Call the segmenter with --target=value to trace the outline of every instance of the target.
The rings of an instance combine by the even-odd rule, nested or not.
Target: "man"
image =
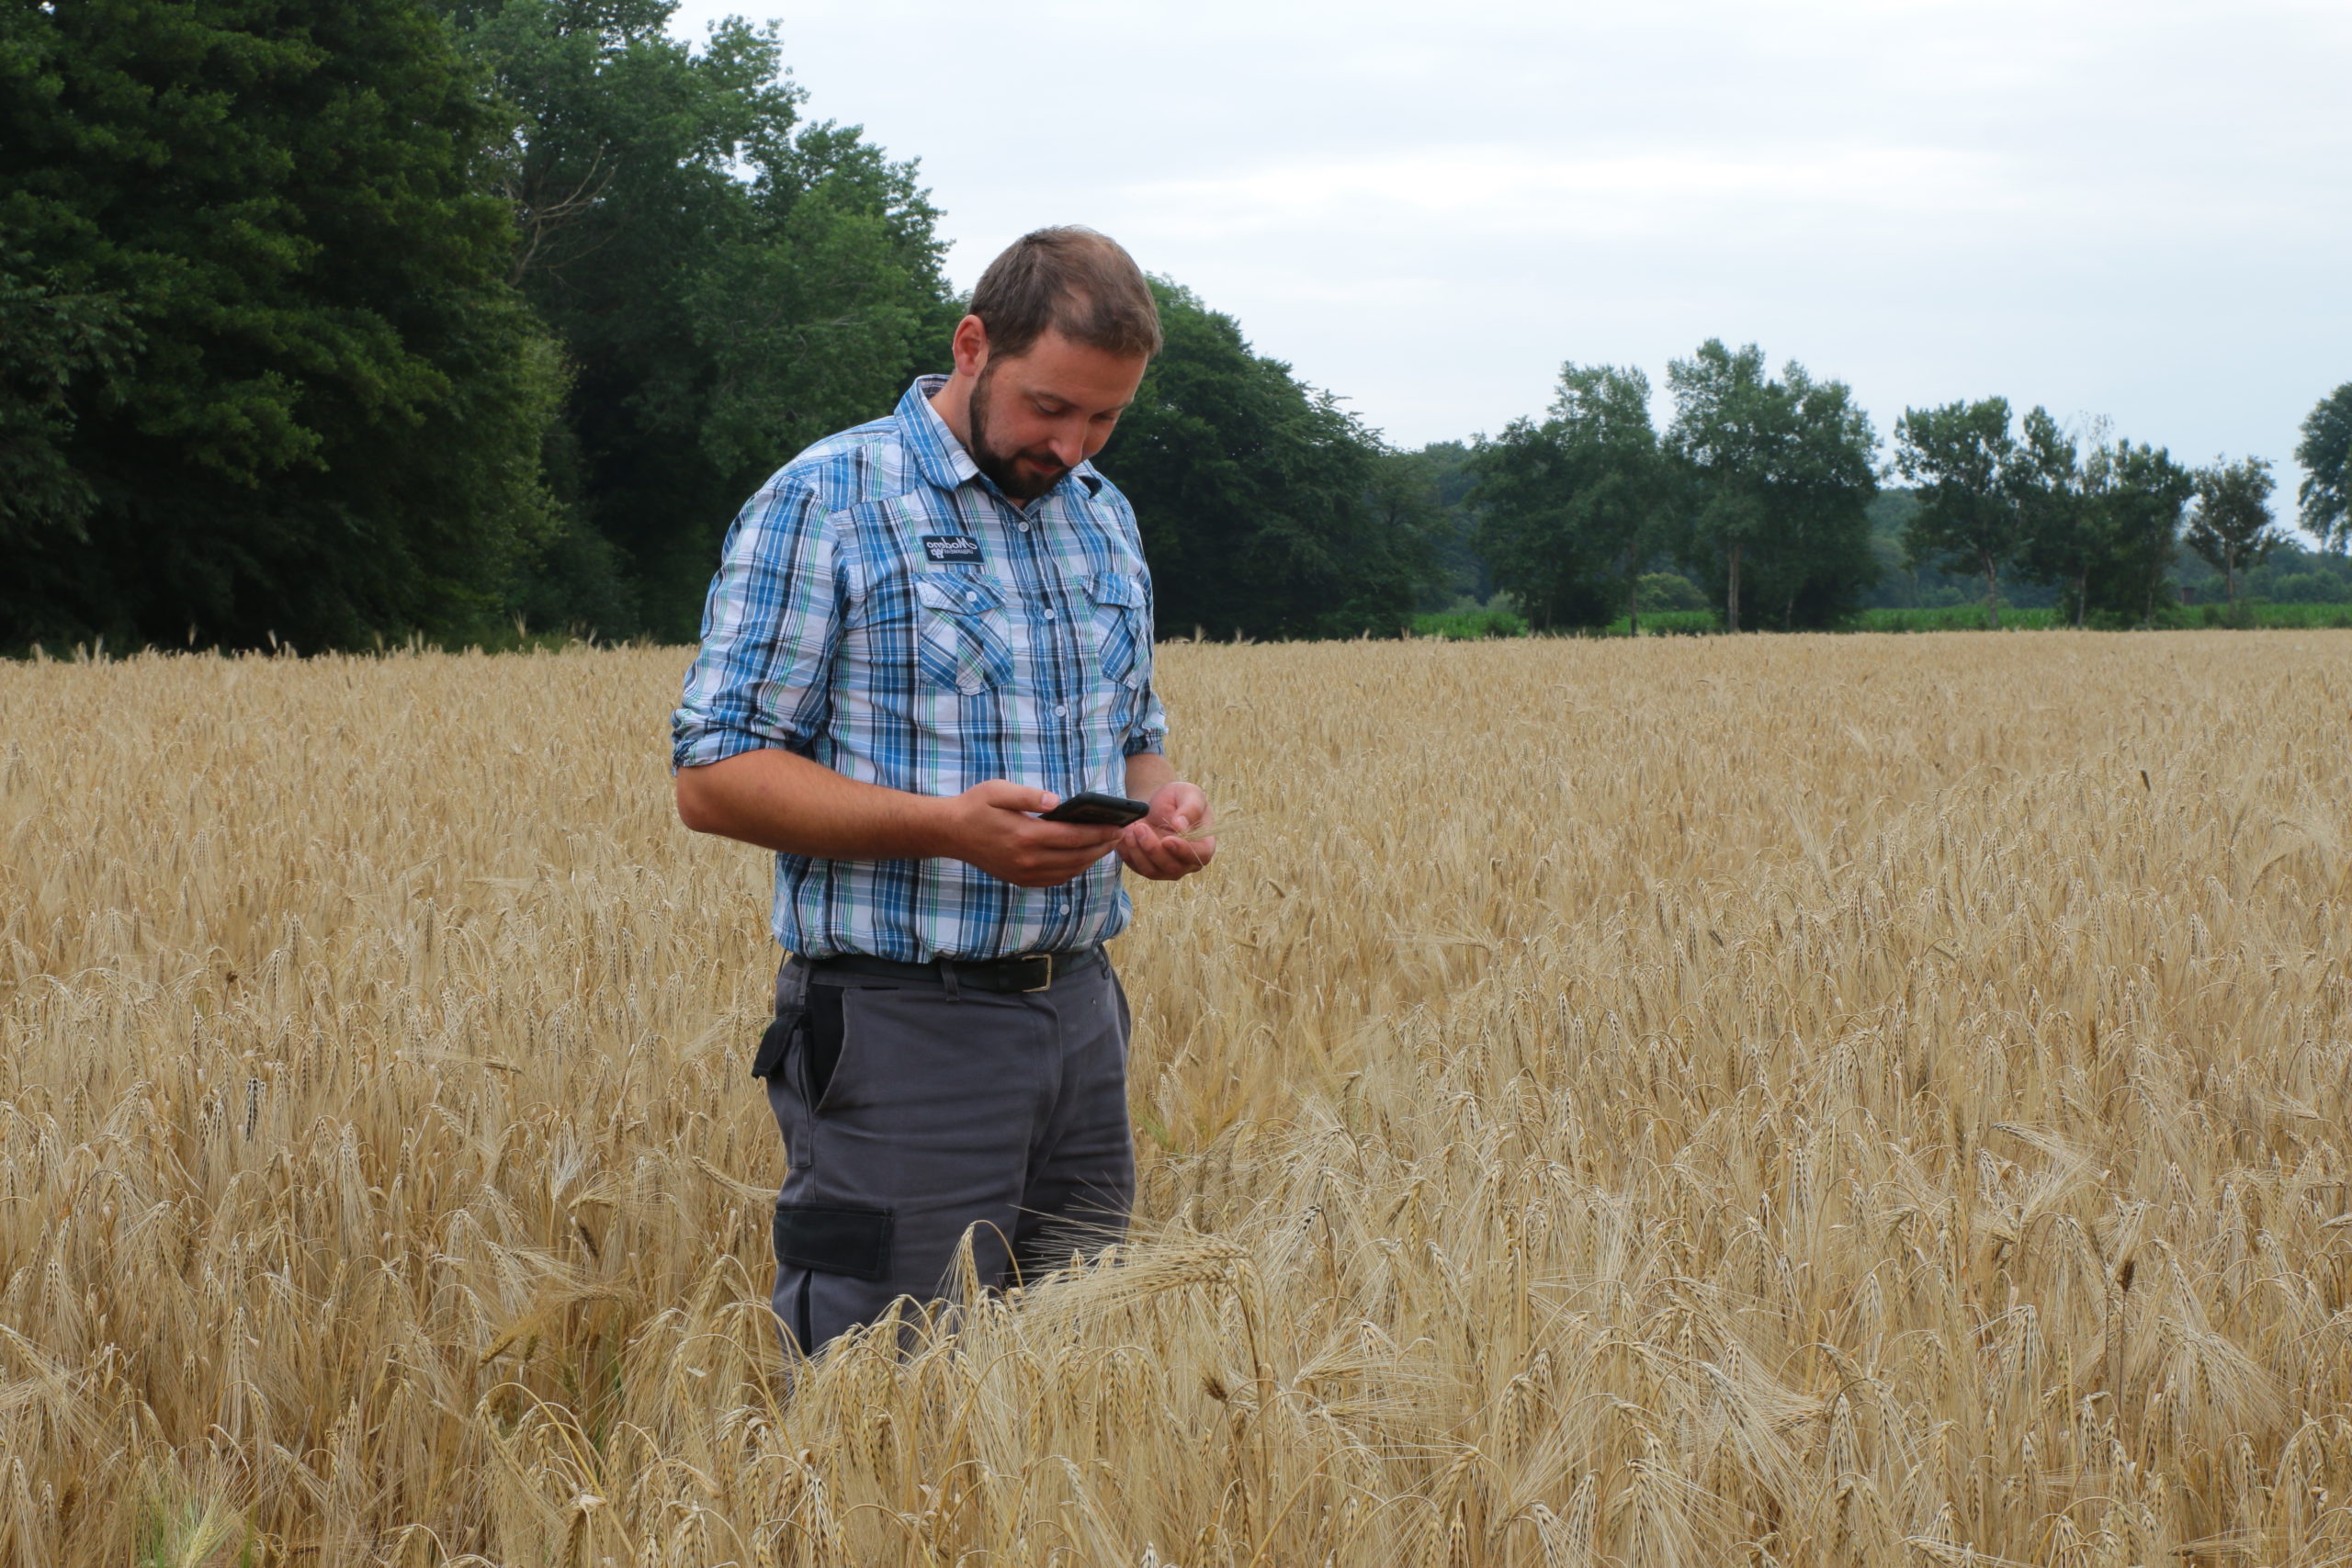
[[[775,1216],[775,1312],[804,1355],[906,1297],[942,1295],[967,1235],[978,1284],[1007,1285],[1123,1234],[1134,1190],[1125,1082],[1128,1010],[1101,944],[1129,919],[1118,865],[1166,881],[1197,871],[1214,853],[1208,803],[1166,760],[1164,711],[1153,693],[1149,582],[1131,508],[1091,465],[1161,343],[1153,297],[1127,253],[1091,230],[1061,227],[1026,235],[989,265],[953,337],[953,374],[920,379],[889,416],[818,443],[786,465],[747,505],[729,535],[673,730],[678,810],[687,826],[776,851],[773,930],[789,955],[777,978],[775,1017],[756,1057],[790,1160]],[[1091,789],[1148,800],[1149,815],[1124,829],[1041,821],[1062,796]]]

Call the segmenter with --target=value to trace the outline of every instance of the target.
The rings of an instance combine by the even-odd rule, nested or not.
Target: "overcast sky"
[[[1640,366],[1662,389],[1667,361],[1713,335],[1851,382],[1885,437],[1905,406],[1997,394],[2068,417],[2095,413],[2190,462],[2249,454],[2274,459],[2290,514],[2296,428],[2318,398],[2352,378],[2352,0],[1808,3],[1671,0],[1636,5],[1200,0],[1076,4],[1047,0],[686,0],[676,30],[695,39],[720,14],[775,20],[811,117],[860,124],[895,156],[919,158],[962,288],[1017,233],[1051,221],[1090,222],[1240,323],[1258,348],[1337,392],[1396,445],[1466,436],[1543,409],[1563,360]]]

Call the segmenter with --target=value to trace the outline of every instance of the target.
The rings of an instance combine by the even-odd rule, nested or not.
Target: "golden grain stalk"
[[[1115,1262],[975,1307],[906,1359],[876,1333],[786,1392],[764,1298],[775,1134],[745,1071],[771,976],[762,856],[684,833],[669,813],[662,729],[683,662],[675,649],[310,661],[165,658],[0,670],[0,1562],[362,1563],[1905,1564],[2342,1562],[2352,1550],[2352,987],[2346,790],[2352,634],[1170,647],[1161,666],[1184,762],[1244,832],[1206,878],[1149,889],[1120,957],[1138,1014],[1133,1091],[1144,1156],[1142,1234]]]

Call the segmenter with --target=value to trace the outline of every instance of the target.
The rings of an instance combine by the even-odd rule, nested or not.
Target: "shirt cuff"
[[[673,740],[673,773],[684,768],[706,766],[748,751],[775,748],[777,742],[746,730],[714,725],[694,725],[678,728]]]
[[[1122,756],[1128,757],[1143,754],[1165,754],[1165,733],[1148,733],[1144,735],[1129,737],[1123,744]]]

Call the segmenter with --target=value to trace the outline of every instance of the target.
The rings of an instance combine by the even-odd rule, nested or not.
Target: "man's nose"
[[[1056,428],[1049,441],[1049,446],[1057,461],[1065,468],[1073,468],[1087,457],[1083,426],[1067,425]]]

